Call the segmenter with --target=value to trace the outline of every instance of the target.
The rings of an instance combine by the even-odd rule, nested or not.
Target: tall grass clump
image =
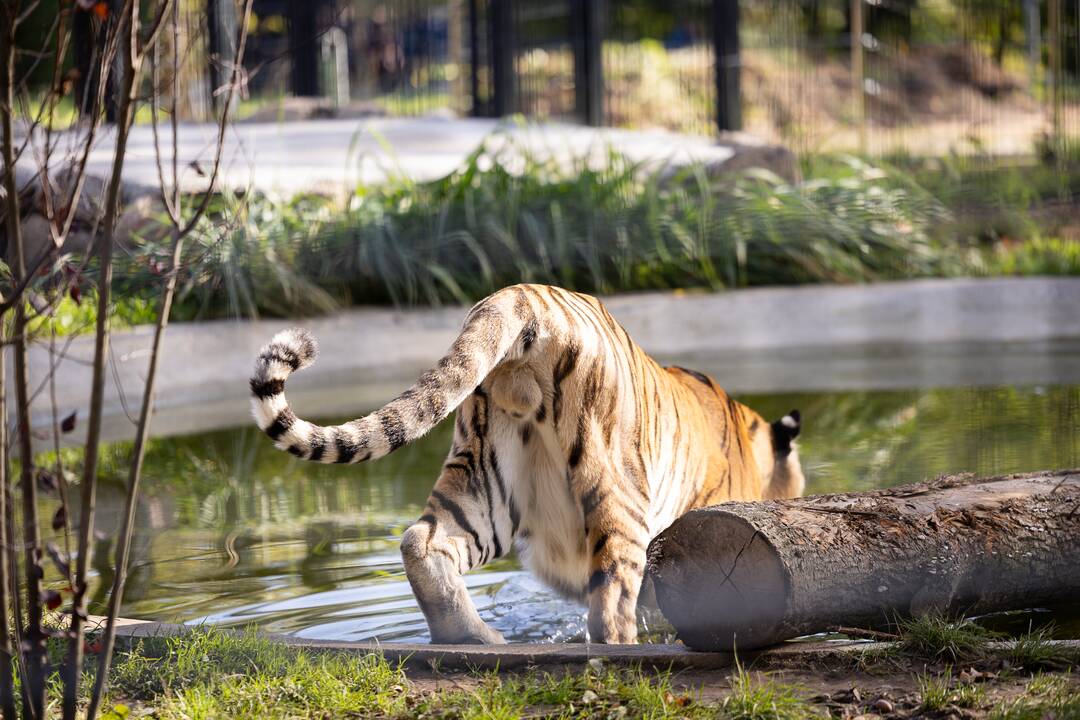
[[[1012,665],[1028,670],[1037,670],[1045,668],[1060,669],[1067,668],[1078,660],[1076,650],[1054,641],[1054,628],[1052,624],[1041,628],[1033,628],[1015,638],[1006,655]]]
[[[506,285],[521,282],[549,283],[595,293],[674,288],[726,289],[757,285],[863,281],[948,274],[950,263],[930,231],[949,216],[943,205],[915,187],[852,157],[832,165],[829,174],[794,183],[762,170],[714,178],[705,167],[646,167],[612,151],[578,158],[542,157],[502,137],[492,138],[469,156],[461,168],[440,180],[417,184],[401,178],[383,186],[358,188],[343,206],[322,198],[221,200],[214,217],[203,221],[187,253],[178,315],[184,316],[320,313],[336,306],[371,303],[430,304],[472,302]],[[153,280],[161,250],[149,242],[134,249],[122,281],[129,293],[139,294]]]
[[[982,686],[969,683],[954,683],[951,667],[947,666],[942,674],[923,673],[915,677],[919,692],[920,708],[925,711],[936,712],[944,711],[951,706],[962,708],[979,708],[986,700],[986,691]]]
[[[798,695],[796,687],[778,682],[770,678],[756,680],[741,664],[737,663],[736,670],[731,679],[731,693],[722,701],[721,710],[718,716],[732,720],[806,720],[822,716],[809,703]]]
[[[1000,637],[991,631],[968,620],[952,618],[944,614],[932,613],[898,621],[901,650],[910,655],[927,661],[953,663],[973,660],[985,657],[989,650],[989,643]]]

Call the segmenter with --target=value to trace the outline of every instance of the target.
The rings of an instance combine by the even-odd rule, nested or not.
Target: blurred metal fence
[[[860,150],[872,154],[1024,154],[1058,152],[1080,133],[1080,10],[1073,0],[553,0],[256,0],[247,64],[251,76],[249,109],[288,96],[334,96],[335,113],[419,115],[435,111],[488,116],[511,114],[624,127],[657,127],[706,135],[720,128],[741,128],[800,150]],[[207,13],[198,0],[184,0],[190,18],[191,60],[214,65],[216,34],[197,30],[223,13]],[[214,73],[189,71],[190,114],[205,115],[212,101]]]
[[[908,154],[1021,155],[1066,151],[1080,133],[1080,74],[1077,31],[1080,14],[1074,0],[803,0],[796,2],[743,3],[741,28],[744,126],[753,133],[781,141],[800,151],[859,150],[872,155]]]

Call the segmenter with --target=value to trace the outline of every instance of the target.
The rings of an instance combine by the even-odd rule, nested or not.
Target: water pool
[[[157,440],[149,448],[131,572],[122,615],[168,621],[236,625],[255,623],[264,629],[309,638],[345,640],[427,641],[426,625],[405,578],[397,548],[400,533],[419,515],[448,447],[451,428],[446,422],[423,440],[375,463],[345,468],[301,462],[275,449],[253,426]],[[1080,385],[1026,385],[964,388],[739,395],[740,399],[770,418],[800,407],[805,420],[801,451],[810,493],[888,487],[956,471],[985,475],[1080,466]],[[584,609],[553,594],[509,557],[466,576],[481,614],[511,641],[559,641],[584,639]],[[93,604],[102,609],[113,533],[118,521],[122,469],[128,446],[112,445],[101,491]]]

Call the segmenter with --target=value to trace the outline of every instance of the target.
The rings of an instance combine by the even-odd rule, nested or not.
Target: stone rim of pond
[[[503,645],[445,645],[367,641],[346,641],[314,640],[261,632],[259,636],[294,648],[320,652],[378,653],[392,661],[451,670],[508,670],[537,667],[594,665],[643,666],[673,670],[711,670],[733,668],[747,660],[778,665],[796,665],[813,660],[850,659],[853,654],[891,649],[897,643],[860,640],[800,640],[787,642],[759,650],[735,653],[692,650],[680,644],[609,645],[576,643],[515,643]],[[146,639],[184,636],[198,631],[200,627],[132,618],[117,618],[117,644],[121,647],[131,647]],[[1080,651],[1080,640],[1050,640],[1051,644]],[[106,619],[101,616],[90,616],[90,627],[104,626]],[[245,632],[239,629],[205,626],[223,632]],[[993,646],[1010,647],[1012,642],[1004,641]]]

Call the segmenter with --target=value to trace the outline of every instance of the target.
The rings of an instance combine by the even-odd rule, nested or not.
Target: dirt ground
[[[990,717],[994,709],[1026,696],[1030,698],[1033,677],[1059,679],[1069,687],[1068,693],[1080,695],[1080,678],[1068,669],[1033,673],[1021,668],[1010,668],[998,661],[954,668],[944,664],[928,665],[894,657],[883,656],[872,658],[829,658],[810,663],[803,657],[794,657],[780,661],[748,662],[745,669],[755,683],[773,682],[793,688],[796,695],[810,702],[814,710],[825,716],[855,720],[923,718],[943,720],[973,720]],[[713,705],[720,703],[731,694],[736,667],[712,670],[679,670],[671,672],[672,701],[678,703]],[[487,682],[483,673],[438,672],[415,668],[409,671],[411,690],[419,695],[457,691],[471,692]],[[952,688],[979,687],[978,699],[974,702],[946,703],[941,708],[926,708],[919,683],[926,677],[949,677]],[[582,667],[542,668],[550,674],[581,673]],[[1050,715],[1046,720],[1061,720]]]

